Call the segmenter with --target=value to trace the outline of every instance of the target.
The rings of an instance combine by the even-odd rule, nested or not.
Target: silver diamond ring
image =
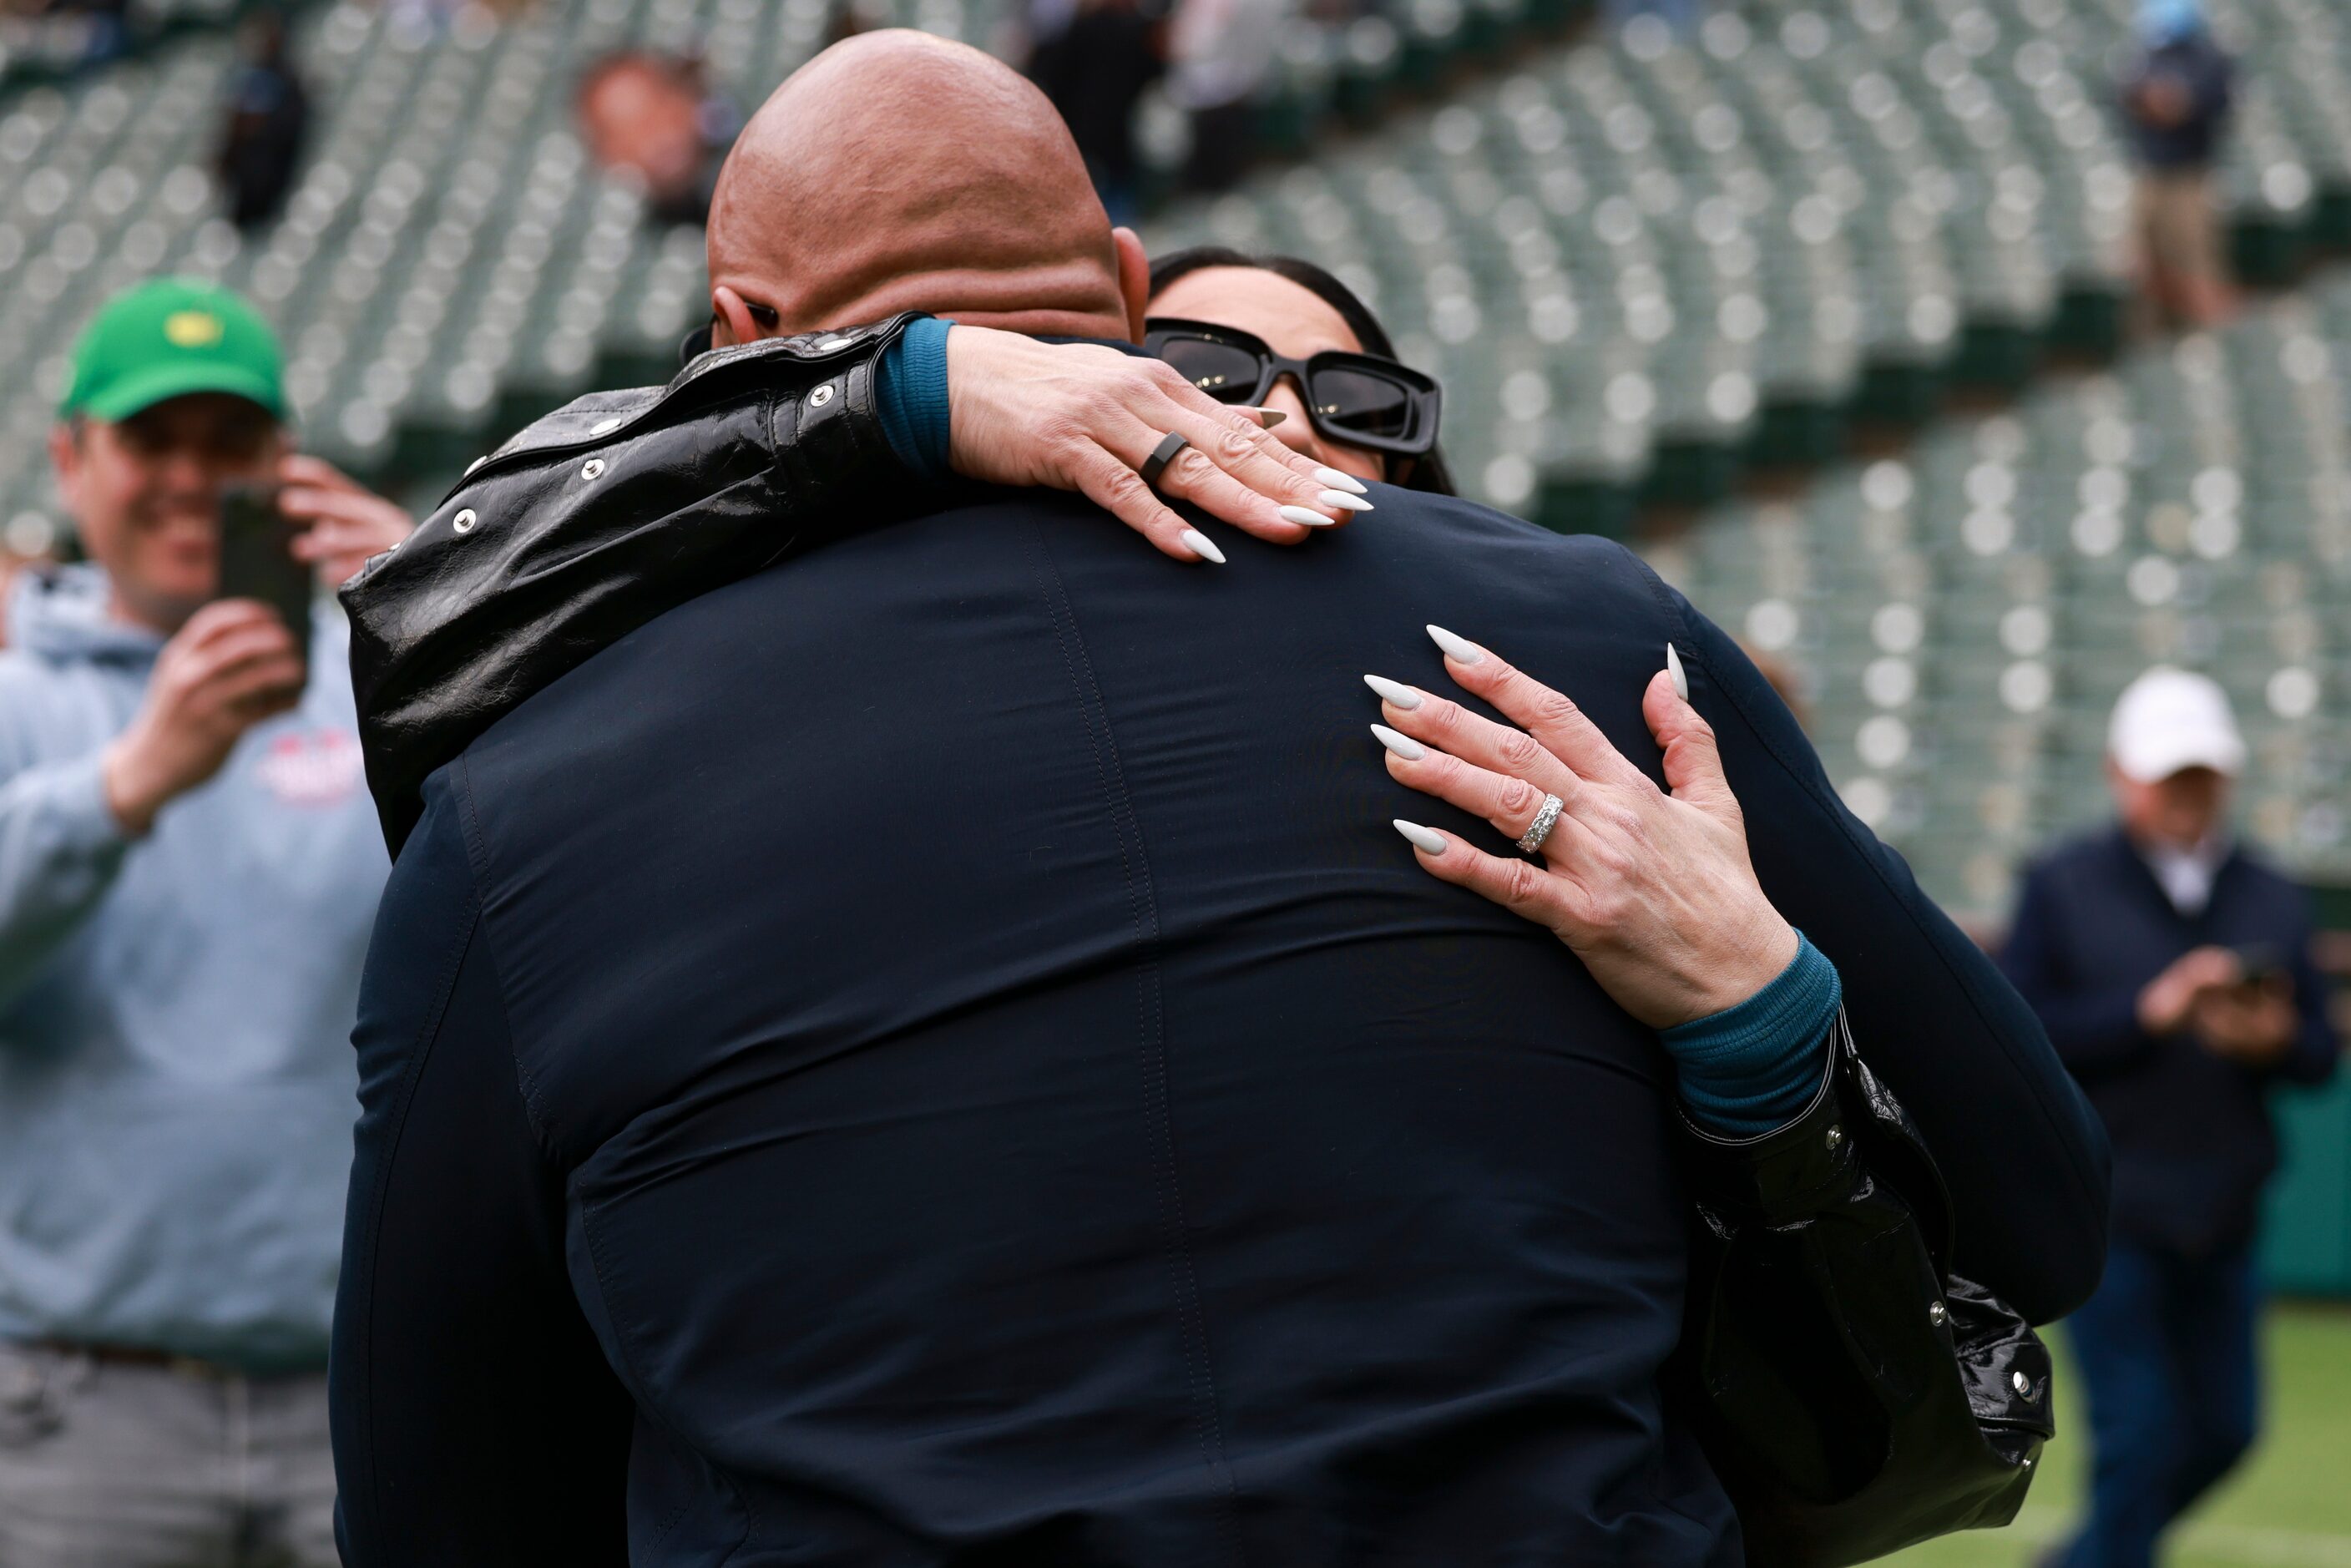
[[[1563,802],[1558,795],[1547,793],[1528,830],[1517,841],[1515,847],[1522,852],[1533,853],[1539,851],[1552,831],[1562,810]]]

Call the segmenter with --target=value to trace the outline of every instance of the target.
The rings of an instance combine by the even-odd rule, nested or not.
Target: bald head
[[[854,37],[824,51],[787,79],[747,124],[718,178],[708,226],[709,275],[724,338],[797,332],[876,319],[906,308],[1024,331],[1127,338],[1139,313],[1139,247],[1118,244],[1060,114],[1034,86],[982,51],[919,32],[887,30]],[[729,291],[748,309],[752,330],[730,320]]]

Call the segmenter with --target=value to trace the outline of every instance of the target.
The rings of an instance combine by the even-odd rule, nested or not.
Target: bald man
[[[1107,225],[1076,152],[1032,89],[979,54],[904,34],[828,50],[760,111],[720,180],[710,249],[716,349],[665,389],[576,407],[509,444],[354,591],[376,628],[432,616],[439,586],[545,545],[566,605],[624,601],[665,562],[778,510],[770,556],[816,517],[811,445],[839,508],[900,517],[638,617],[518,698],[501,686],[410,803],[381,800],[400,847],[354,1031],[363,1088],[334,1353],[336,1442],[346,1560],[354,1564],[912,1564],[1734,1563],[1735,1513],[1666,1390],[1686,1270],[1673,1071],[1659,1044],[1541,929],[1427,876],[1387,825],[1431,810],[1376,763],[1363,674],[1447,686],[1424,621],[1466,629],[1570,694],[1626,757],[1661,775],[1639,704],[1672,642],[1747,813],[1764,890],[1843,971],[1853,1027],[1942,1155],[1966,1270],[2039,1319],[2067,1310],[2095,1282],[2106,1195],[2096,1129],[2024,1007],[1835,799],[1788,713],[1731,643],[1617,547],[1559,538],[1457,501],[1375,487],[1376,510],[1304,550],[1267,549],[1229,532],[1227,565],[1176,567],[1134,547],[1084,501],[1036,490],[940,489],[910,503],[876,464],[874,352],[914,309],[1040,334],[1131,340],[1144,304],[1142,256]],[[538,639],[492,596],[471,624],[475,645]],[[1157,435],[1114,437],[1138,465]]]
[[[1111,231],[1061,118],[1030,83],[969,47],[918,33],[888,30],[829,48],[795,75],[754,116],[723,172],[714,201],[707,252],[718,345],[921,309],[971,324],[1100,338],[1140,338],[1148,266],[1132,231]]]

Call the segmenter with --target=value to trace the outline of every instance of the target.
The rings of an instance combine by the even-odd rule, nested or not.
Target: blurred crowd
[[[132,45],[131,0],[0,0],[0,42],[10,53],[36,60],[51,71],[64,73],[97,68],[124,55]]]
[[[1247,171],[1258,152],[1257,117],[1286,22],[1294,15],[1291,0],[1038,0],[1026,16],[1021,45],[1027,71],[1062,112],[1114,224],[1138,220],[1147,199],[1138,138],[1139,111],[1147,92],[1161,89],[1186,125],[1186,149],[1177,184],[1194,193],[1227,190]],[[740,109],[695,56],[631,48],[596,60],[580,77],[574,103],[583,138],[600,166],[639,181],[647,193],[652,222],[698,223],[706,218],[709,189],[741,123]],[[865,30],[872,25],[854,5],[834,9],[828,41]]]
[[[1146,91],[1159,84],[1185,126],[1186,148],[1178,180],[1181,190],[1209,193],[1228,189],[1247,172],[1258,153],[1258,114],[1286,25],[1297,15],[1290,0],[1040,0],[1029,8],[1028,70],[1067,120],[1113,223],[1132,223],[1143,204],[1136,113]]]

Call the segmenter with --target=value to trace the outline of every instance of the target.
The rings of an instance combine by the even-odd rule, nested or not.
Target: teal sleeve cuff
[[[875,378],[877,413],[894,456],[926,479],[947,476],[950,431],[946,348],[951,322],[935,318],[922,318],[912,322],[885,353]]]
[[[1781,974],[1749,999],[1719,1013],[1666,1030],[1660,1037],[1677,1069],[1681,1094],[1694,1120],[1718,1134],[1743,1138],[1765,1134],[1796,1118],[1810,1102],[1823,1077],[1829,1033],[1843,999],[1837,969],[1800,934],[1797,952]]]

